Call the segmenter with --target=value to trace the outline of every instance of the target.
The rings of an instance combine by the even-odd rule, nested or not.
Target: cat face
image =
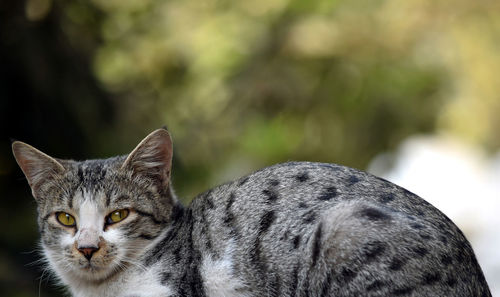
[[[145,247],[155,239],[168,223],[175,201],[168,188],[172,149],[170,137],[165,130],[157,130],[151,134],[127,157],[119,157],[103,160],[93,160],[81,162],[54,159],[24,143],[14,142],[13,149],[15,157],[26,176],[38,205],[38,221],[45,256],[52,267],[62,279],[68,278],[89,281],[98,281],[106,279],[130,265],[135,265]]]
[[[148,185],[142,185],[135,184],[134,190],[128,185],[121,185],[119,180],[126,180],[126,176],[122,176],[103,166],[98,160],[94,163],[79,163],[73,164],[74,168],[79,174],[67,174],[64,181],[54,182],[53,187],[59,187],[59,191],[50,193],[50,196],[39,203],[40,228],[42,233],[42,243],[47,257],[60,276],[71,275],[90,280],[98,280],[106,278],[118,270],[134,263],[146,245],[159,234],[167,221],[166,217],[157,211],[162,207],[155,202],[161,199]],[[100,182],[92,181],[91,174],[96,173],[96,165],[106,172]]]

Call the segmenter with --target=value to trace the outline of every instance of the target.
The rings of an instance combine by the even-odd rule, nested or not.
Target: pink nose
[[[96,251],[99,250],[99,247],[80,247],[82,248],[78,248],[78,249],[85,257],[86,258],[90,261],[91,258]]]

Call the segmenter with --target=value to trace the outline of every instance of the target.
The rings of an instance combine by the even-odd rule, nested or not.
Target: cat
[[[339,165],[307,162],[291,162],[272,166],[214,188],[195,197],[187,208],[175,196],[171,184],[172,142],[168,130],[158,129],[147,136],[130,154],[101,160],[78,161],[55,159],[22,142],[13,142],[13,153],[30,186],[38,208],[38,223],[44,255],[50,268],[75,297],[138,297],[159,296],[241,297],[264,296],[278,297],[367,296],[487,297],[492,295],[470,245],[462,233],[444,214],[414,194],[389,182],[363,172]]]

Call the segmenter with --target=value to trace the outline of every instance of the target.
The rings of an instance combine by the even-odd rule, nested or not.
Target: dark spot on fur
[[[357,272],[351,269],[352,268],[343,267],[340,275],[341,281],[341,283],[346,284],[350,282],[357,276]]]
[[[392,193],[386,193],[388,194],[384,194],[381,196],[380,197],[379,201],[383,203],[387,203],[393,201],[395,199],[395,195]]]
[[[295,176],[295,179],[300,182],[304,182],[308,180],[309,178],[309,176],[307,172],[302,172],[304,173],[301,173]]]
[[[321,297],[326,297],[331,295],[328,294],[331,286],[332,278],[332,274],[330,270],[327,274],[325,281],[323,282],[321,286],[322,286]]]
[[[448,229],[447,227],[448,227],[447,225],[442,222],[437,222],[437,225],[438,229],[443,230],[444,230],[444,231]]]
[[[372,291],[376,291],[381,289],[381,288],[386,285],[382,282],[378,280],[376,280],[370,284],[366,287],[366,290],[367,292]]]
[[[214,204],[211,198],[212,194],[212,189],[209,190],[203,194],[203,197],[206,203],[206,207],[213,209],[214,208]]]
[[[429,240],[432,239],[432,236],[431,236],[427,234],[419,234],[421,238],[425,240]]]
[[[308,205],[306,203],[302,202],[300,202],[298,206],[300,208],[308,208]]]
[[[314,222],[316,219],[316,213],[312,210],[311,210],[307,212],[303,215],[303,221],[306,225],[307,224]]]
[[[277,200],[278,199],[278,195],[276,191],[272,189],[266,189],[262,191],[263,194],[267,196],[268,203],[269,202],[273,202]]]
[[[228,212],[224,217],[223,222],[224,220],[224,223],[228,225],[232,225],[232,223],[234,220],[234,215],[230,212]]]
[[[375,260],[381,255],[383,254],[386,248],[386,244],[383,242],[379,241],[375,241],[367,244],[364,248],[364,253],[367,262],[371,262]]]
[[[294,249],[297,249],[298,248],[300,244],[301,237],[302,236],[298,235],[294,237],[292,243]]]
[[[330,187],[326,187],[324,192],[318,197],[318,199],[324,201],[328,201],[337,196],[337,188],[332,186]]]
[[[414,229],[421,230],[419,229],[424,229],[425,227],[424,225],[417,223],[413,223],[409,225],[411,226],[410,227]]]
[[[449,244],[448,243],[448,240],[446,236],[445,235],[441,235],[439,238],[440,241],[445,245]]]
[[[401,269],[406,262],[407,261],[400,258],[393,258],[390,264],[389,265],[389,269],[395,271],[397,271]]]
[[[441,275],[437,272],[430,272],[432,273],[428,273],[424,274],[423,279],[423,284],[426,285],[431,285],[441,280]]]
[[[446,281],[446,284],[450,287],[452,287],[456,285],[457,284],[457,280],[453,277],[449,276]]]
[[[269,184],[274,187],[278,186],[280,183],[279,181],[275,179],[271,179],[270,181],[269,179]]]
[[[414,288],[412,287],[402,287],[404,288],[399,288],[392,291],[392,294],[395,296],[399,296],[408,295],[414,291]]]
[[[266,232],[275,219],[276,219],[274,211],[268,211],[268,212],[264,214],[261,218],[260,222],[260,226],[259,233],[263,233]]]
[[[414,216],[410,215],[406,215],[406,218],[409,220],[414,222],[415,220],[416,222],[416,218]]]
[[[353,175],[351,175],[348,180],[349,186],[351,186],[359,182],[360,180],[359,178]]]
[[[236,193],[232,192],[229,197],[226,207],[225,215],[223,219],[223,221],[229,229],[230,234],[235,237],[239,237],[239,232],[236,227],[235,224],[235,219],[234,215],[231,210],[231,208],[234,202],[235,198],[235,194]]]
[[[213,202],[211,198],[207,195],[206,198],[207,207],[210,209],[213,209],[215,207]]]
[[[231,193],[228,200],[226,207],[226,210],[229,210],[234,202],[236,197],[236,196],[235,192],[231,192]]]
[[[365,218],[372,221],[387,221],[391,220],[392,217],[390,215],[379,209],[371,207],[367,207],[359,211],[358,215],[363,218]]]
[[[446,266],[450,265],[451,264],[453,260],[452,257],[446,254],[442,254],[440,259],[442,264]]]
[[[428,249],[422,246],[418,246],[413,248],[412,249],[417,256],[423,257],[428,254]]]
[[[318,226],[314,235],[313,247],[312,252],[312,266],[315,266],[319,256],[321,246],[322,230],[322,225],[321,222]]]

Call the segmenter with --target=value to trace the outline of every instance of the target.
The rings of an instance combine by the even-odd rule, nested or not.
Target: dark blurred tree
[[[40,257],[36,251],[36,207],[27,184],[11,155],[10,140],[16,139],[25,141],[53,155],[61,157],[83,158],[95,153],[92,135],[108,128],[115,118],[112,97],[100,87],[91,70],[91,57],[98,39],[81,40],[82,44],[71,44],[63,30],[61,7],[56,3],[43,19],[31,21],[26,18],[26,3],[22,1],[0,1],[0,8],[0,162],[0,187],[2,202],[0,209],[0,273],[0,296],[38,296],[39,282],[42,274],[36,262]],[[41,296],[55,296],[59,294],[51,287],[46,285],[49,277],[46,273],[41,281]]]

